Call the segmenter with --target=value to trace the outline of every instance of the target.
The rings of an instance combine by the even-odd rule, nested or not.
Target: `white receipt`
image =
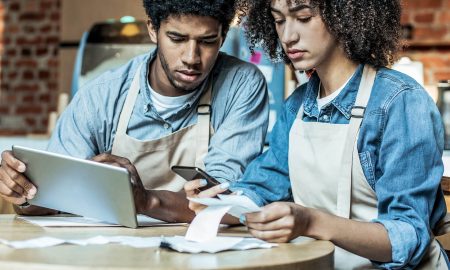
[[[99,220],[90,218],[75,216],[17,216],[17,218],[42,227],[106,227],[121,226],[121,225],[103,222]],[[169,223],[159,220],[143,215],[137,215],[138,226],[142,227],[157,226],[171,226],[184,224],[186,223]]]
[[[119,236],[96,236],[91,238],[85,239],[62,239],[51,237],[43,237],[31,239],[20,241],[11,241],[0,239],[0,243],[8,246],[12,248],[20,249],[27,248],[41,248],[55,246],[63,244],[68,244],[84,246],[91,245],[103,245],[113,243],[118,244],[125,245],[137,248],[142,248],[157,247],[160,245],[161,241],[160,237],[141,237]]]
[[[220,222],[225,214],[228,213],[238,218],[243,214],[247,213],[260,211],[260,208],[251,200],[248,197],[240,195],[218,195],[219,198],[187,198],[191,201],[208,206],[208,207],[201,211],[194,219],[189,227],[186,236],[186,240],[198,242],[203,242],[212,240],[216,237],[219,228]]]
[[[205,242],[214,239],[217,235],[217,233],[222,217],[230,210],[231,206],[209,206],[200,212],[194,219],[189,227],[185,237],[188,241]]]
[[[95,237],[84,239],[63,239],[51,237],[43,237],[19,241],[11,241],[0,239],[0,244],[6,245],[12,248],[18,249],[31,248],[42,248],[60,245],[77,245],[81,246],[94,245],[119,244],[136,248],[154,248],[162,246],[167,247],[180,252],[197,253],[203,252],[214,253],[226,250],[243,250],[259,248],[272,248],[277,244],[271,244],[259,239],[253,238],[225,237],[218,237],[206,242],[201,243],[188,241],[183,237],[179,236],[167,237],[144,237],[122,236],[95,236]]]
[[[244,250],[260,248],[271,248],[277,246],[276,244],[272,244],[259,239],[253,238],[229,237],[216,237],[213,239],[202,243],[189,241],[183,237],[179,236],[164,238],[163,241],[164,245],[179,252],[194,253],[206,252],[209,253],[216,253],[221,251],[230,250]]]

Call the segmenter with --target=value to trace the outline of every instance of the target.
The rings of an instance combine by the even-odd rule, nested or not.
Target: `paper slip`
[[[27,248],[41,248],[55,246],[63,244],[70,244],[83,246],[90,245],[103,245],[113,243],[130,246],[137,248],[143,248],[156,247],[160,246],[161,241],[161,237],[141,237],[119,236],[97,236],[92,238],[84,239],[75,239],[69,240],[50,237],[43,237],[37,238],[21,241],[9,241],[0,239],[0,243],[8,246],[12,248],[20,249]]]
[[[231,206],[230,210],[227,213],[238,218],[243,214],[254,212],[258,212],[262,209],[254,203],[251,199],[246,196],[240,195],[222,195],[218,194],[219,199],[215,198],[187,198],[191,201],[199,203],[204,205],[211,206]]]
[[[179,252],[198,253],[203,252],[214,253],[227,250],[244,250],[260,248],[271,248],[278,245],[268,243],[264,241],[254,238],[224,237],[218,237],[211,241],[201,243],[191,242],[180,236],[168,237],[142,237],[120,236],[97,236],[92,238],[82,239],[62,239],[51,237],[43,237],[20,241],[11,241],[0,239],[0,244],[6,245],[12,248],[18,249],[31,248],[42,248],[55,246],[65,244],[77,245],[81,246],[94,245],[119,244],[129,246],[136,248],[153,248],[160,247],[170,248]]]
[[[121,225],[103,222],[99,220],[95,219],[77,216],[17,216],[17,218],[42,227],[106,227],[121,226]],[[139,227],[160,226],[170,226],[183,225],[186,223],[169,223],[156,219],[143,215],[137,215],[137,219]]]
[[[170,248],[179,252],[194,253],[206,252],[209,253],[216,253],[221,251],[230,250],[243,250],[265,248],[265,249],[270,248],[277,246],[276,244],[272,244],[259,239],[253,238],[227,237],[217,237],[212,240],[205,242],[200,243],[196,242],[192,242],[187,240],[183,237],[179,236],[174,236],[176,237],[163,238],[161,246]]]
[[[230,210],[231,206],[209,206],[200,212],[194,219],[189,227],[187,232],[185,238],[190,241],[203,242],[211,240],[216,238],[221,219],[226,213]]]
[[[238,218],[243,214],[260,211],[260,208],[252,200],[245,196],[239,195],[218,195],[218,198],[187,198],[191,201],[199,203],[208,206],[207,208],[198,213],[190,225],[186,234],[186,239],[191,241],[200,242],[212,241],[216,237],[219,228],[220,222],[225,214],[228,213]]]

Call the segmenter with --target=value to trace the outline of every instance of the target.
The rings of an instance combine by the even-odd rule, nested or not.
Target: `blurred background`
[[[103,71],[121,64],[137,54],[145,52],[154,47],[148,39],[145,27],[145,13],[140,0],[0,0],[0,150],[9,149],[13,143],[40,148],[44,148],[58,115],[65,107],[79,86]],[[403,59],[394,67],[409,74],[422,84],[445,111],[444,98],[450,76],[450,0],[403,0],[404,10],[402,17],[403,34],[406,47],[402,53]],[[254,56],[249,54],[240,28],[235,27],[230,32],[223,50],[259,66],[268,81],[271,94],[271,127],[284,100],[298,84],[306,79],[299,74],[295,74],[287,67],[282,64],[273,64],[258,50]]]

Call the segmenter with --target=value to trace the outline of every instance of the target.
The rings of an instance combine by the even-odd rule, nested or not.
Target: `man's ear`
[[[156,44],[157,42],[157,32],[154,27],[151,20],[149,18],[147,21],[147,28],[151,41]]]

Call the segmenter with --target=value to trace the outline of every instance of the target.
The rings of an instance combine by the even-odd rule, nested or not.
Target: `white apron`
[[[211,131],[210,128],[210,120],[212,81],[213,80],[209,79],[206,91],[202,95],[197,109],[198,115],[197,124],[189,126],[171,134],[156,140],[141,141],[127,135],[127,128],[139,92],[141,65],[138,69],[132,83],[119,119],[118,126],[112,148],[112,154],[128,158],[135,165],[144,186],[147,189],[167,190],[177,192],[182,190],[186,181],[171,171],[172,165],[195,166],[205,169],[203,160],[207,153]]]
[[[361,165],[357,148],[357,139],[365,108],[370,96],[376,73],[375,69],[366,65],[362,77],[355,104],[352,110],[352,117],[348,125],[316,122],[306,122],[302,121],[303,111],[303,105],[300,109],[290,131],[289,148],[289,170],[293,196],[296,203],[304,206],[321,210],[339,216],[356,220],[369,222],[378,217],[377,198],[375,193],[366,180]],[[335,269],[375,269],[369,260],[351,253],[336,246],[335,253]],[[434,239],[424,259],[418,269],[447,269],[445,258],[442,256],[439,244]]]

